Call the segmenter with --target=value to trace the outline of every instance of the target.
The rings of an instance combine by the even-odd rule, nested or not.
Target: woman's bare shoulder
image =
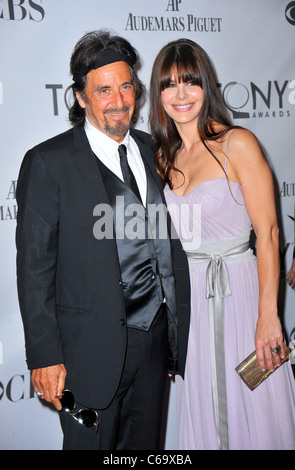
[[[232,130],[232,132],[228,131],[228,144],[229,152],[231,156],[233,162],[238,162],[245,159],[249,161],[265,159],[265,157],[261,146],[258,140],[254,134],[250,130],[241,128],[237,128]]]

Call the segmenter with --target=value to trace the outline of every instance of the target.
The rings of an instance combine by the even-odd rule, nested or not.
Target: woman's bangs
[[[169,87],[172,80],[172,78],[180,83],[186,83],[190,82],[194,85],[202,87],[202,81],[196,59],[189,54],[185,53],[178,56],[177,58],[173,57],[173,59],[168,57],[163,65],[162,71],[162,75],[160,83],[161,91]]]
[[[181,82],[186,83],[191,82],[195,85],[202,86],[202,82],[199,70],[195,64],[190,63],[186,64],[182,61],[176,65],[177,75],[177,79],[181,84]]]

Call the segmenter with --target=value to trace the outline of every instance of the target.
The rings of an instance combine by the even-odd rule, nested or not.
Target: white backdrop
[[[23,334],[16,290],[14,233],[16,213],[15,191],[20,163],[26,151],[37,143],[69,128],[67,104],[72,100],[67,90],[71,82],[68,64],[74,45],[83,34],[93,29],[108,28],[127,38],[137,49],[141,58],[140,77],[148,87],[151,67],[156,54],[166,42],[182,37],[187,37],[199,43],[209,54],[215,65],[225,100],[236,123],[252,130],[265,146],[275,177],[280,230],[281,276],[280,310],[292,348],[295,337],[295,293],[286,285],[285,274],[291,263],[294,245],[295,166],[294,162],[295,72],[295,1],[283,0],[153,0],[145,1],[115,0],[0,0],[0,250],[0,449],[13,450],[60,449],[62,438],[57,413],[40,402],[35,396],[30,384],[30,374],[26,367]],[[165,449],[177,449],[174,387],[172,383],[169,405]],[[141,110],[136,126],[148,131],[148,107],[147,102]]]

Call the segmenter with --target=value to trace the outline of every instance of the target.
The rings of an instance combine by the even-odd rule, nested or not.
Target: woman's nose
[[[182,83],[178,85],[177,90],[177,94],[180,99],[184,99],[186,96],[186,89],[184,84]]]

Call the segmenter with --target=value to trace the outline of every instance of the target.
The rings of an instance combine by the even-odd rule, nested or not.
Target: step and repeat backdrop
[[[0,449],[13,450],[61,449],[62,437],[57,413],[38,399],[34,394],[26,365],[23,333],[16,290],[15,247],[15,233],[17,209],[15,194],[20,164],[26,151],[38,143],[69,128],[68,109],[72,102],[70,87],[69,61],[74,46],[80,37],[90,30],[107,28],[127,38],[138,50],[141,61],[139,76],[148,88],[153,61],[160,48],[170,40],[186,37],[199,43],[208,53],[215,65],[224,100],[235,123],[253,131],[264,145],[274,175],[280,232],[281,277],[280,282],[280,311],[290,347],[294,350],[295,338],[295,292],[287,285],[285,277],[293,259],[294,245],[295,161],[295,1],[281,0],[157,0],[142,1],[125,0],[0,0],[0,242]],[[164,444],[165,449],[177,449],[174,385],[172,381],[167,402],[167,423]],[[141,109],[134,126],[148,131],[148,99]]]

